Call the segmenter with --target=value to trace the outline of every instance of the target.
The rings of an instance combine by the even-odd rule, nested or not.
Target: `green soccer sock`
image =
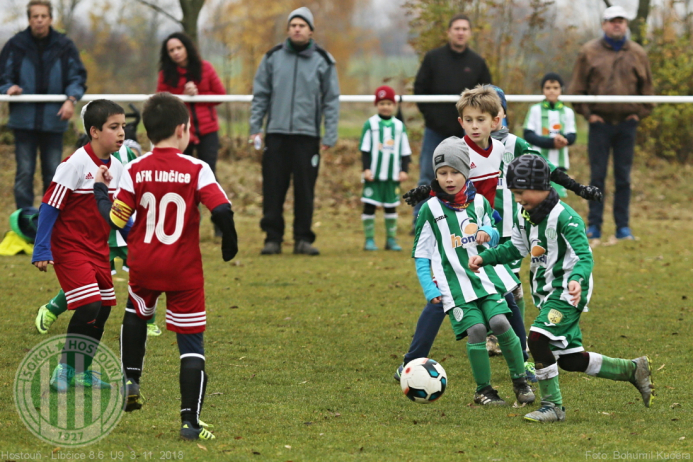
[[[586,372],[591,375],[595,375],[598,377],[618,381],[631,381],[638,366],[633,361],[619,358],[612,358],[595,353],[590,352],[590,362]]]
[[[541,397],[541,401],[547,401],[553,403],[558,406],[562,406],[563,402],[559,384],[559,379],[558,375],[555,376],[548,379],[541,380],[543,379],[538,380],[540,391]],[[538,376],[540,374],[540,370],[536,370]]]
[[[471,365],[472,373],[477,385],[477,391],[479,391],[485,387],[490,385],[491,379],[491,367],[485,341],[478,343],[467,343],[467,354]]]
[[[65,294],[62,288],[57,295],[46,304],[47,309],[53,314],[57,317],[66,311],[67,311],[67,302]]]
[[[147,324],[155,324],[155,322],[156,314],[154,313],[151,318],[147,321]]]
[[[525,376],[524,357],[522,353],[521,343],[519,338],[512,329],[508,329],[505,333],[496,336],[501,350],[510,371],[512,379],[520,378]]]
[[[374,216],[368,215],[362,215],[362,219],[364,230],[364,234],[366,239],[373,239],[375,236],[375,220]]]
[[[386,237],[394,239],[397,237],[397,218],[396,213],[394,217],[385,217]]]

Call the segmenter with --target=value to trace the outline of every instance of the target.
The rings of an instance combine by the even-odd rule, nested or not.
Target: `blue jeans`
[[[617,229],[629,226],[629,205],[631,193],[631,173],[638,122],[634,120],[627,120],[618,124],[594,123],[589,124],[589,135],[588,148],[591,172],[591,179],[590,184],[599,188],[604,192],[610,151],[613,148],[613,160],[615,183],[613,214]],[[604,202],[588,201],[589,207],[588,224],[601,229],[603,221]]]
[[[15,141],[16,172],[14,190],[15,199],[17,208],[34,207],[33,179],[36,167],[37,148],[40,152],[44,195],[50,185],[56,170],[62,159],[63,133],[59,133],[29,130],[14,129]]]
[[[435,149],[446,137],[443,136],[428,128],[425,128],[423,140],[420,155],[420,168],[418,185],[429,185],[435,177],[432,164],[432,156]],[[421,203],[415,207],[413,212],[415,224],[420,207],[422,203]]]

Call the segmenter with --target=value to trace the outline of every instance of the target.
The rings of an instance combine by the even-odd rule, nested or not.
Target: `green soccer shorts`
[[[127,266],[127,257],[128,249],[125,245],[124,247],[110,247],[110,258],[111,274],[116,274],[115,258],[119,258],[122,259],[123,263],[122,267],[123,271],[129,272],[129,268]]]
[[[474,325],[483,323],[490,332],[489,320],[496,315],[506,314],[512,314],[502,294],[491,294],[473,301],[454,308],[448,311],[448,314],[457,340],[460,340],[467,336],[467,330]]]
[[[376,206],[387,207],[389,208],[398,206],[400,203],[399,193],[400,195],[400,184],[398,181],[388,180],[384,181],[376,180],[370,182],[366,181],[364,183],[361,201],[364,203],[368,203]]]
[[[581,330],[579,325],[580,317],[582,312],[577,308],[562,300],[550,300],[545,303],[537,317],[530,328],[530,332],[536,332],[542,334],[550,339],[550,348],[556,358],[563,355],[584,351]]]

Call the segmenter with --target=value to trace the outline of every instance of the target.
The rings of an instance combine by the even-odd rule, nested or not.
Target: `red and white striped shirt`
[[[477,192],[482,195],[488,200],[490,204],[494,204],[501,164],[505,148],[503,143],[495,139],[491,139],[492,144],[491,149],[484,150],[477,145],[467,136],[463,138],[469,147],[470,159],[470,178]]]

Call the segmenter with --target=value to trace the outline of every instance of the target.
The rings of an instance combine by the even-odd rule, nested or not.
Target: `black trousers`
[[[627,120],[618,124],[591,123],[589,127],[589,137],[588,146],[591,174],[591,185],[599,188],[604,192],[610,150],[613,150],[613,159],[615,183],[613,214],[617,229],[629,226],[629,207],[631,192],[631,174],[638,121],[632,120]],[[604,206],[603,202],[589,201],[589,208],[588,223],[601,229],[603,221],[603,214]]]
[[[207,163],[214,174],[216,171],[216,164],[218,156],[219,146],[219,139],[218,132],[213,132],[199,137],[199,143],[197,144],[190,143],[184,153],[187,155],[192,156],[196,153],[197,158]]]
[[[312,244],[315,240],[315,235],[311,230],[314,202],[314,189],[318,174],[320,159],[320,138],[302,135],[268,134],[265,140],[265,148],[262,161],[263,191],[263,217],[260,223],[262,229],[266,234],[266,242],[282,242],[285,226],[283,215],[283,206],[292,176],[294,189],[294,212],[293,235],[295,241],[306,241]]]

